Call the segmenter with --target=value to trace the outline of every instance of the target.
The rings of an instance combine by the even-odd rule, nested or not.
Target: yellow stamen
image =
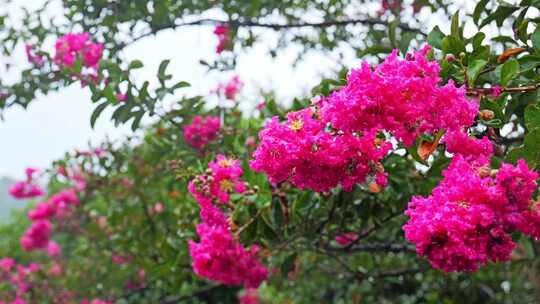
[[[234,189],[234,185],[233,182],[227,179],[220,181],[220,189],[223,191],[229,192],[233,190]]]
[[[294,131],[298,131],[302,129],[303,125],[303,121],[300,119],[296,119],[298,120],[294,120],[289,126],[290,129]]]

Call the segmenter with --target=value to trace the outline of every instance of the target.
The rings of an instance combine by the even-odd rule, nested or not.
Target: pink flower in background
[[[51,257],[57,256],[61,254],[62,250],[60,246],[55,242],[50,240],[47,246],[47,254]]]
[[[261,102],[256,105],[256,109],[259,110],[263,110],[266,106],[266,102],[264,101]]]
[[[102,44],[94,43],[90,43],[83,49],[82,54],[83,62],[84,66],[92,68],[97,68],[97,66],[102,57],[103,53],[104,47]]]
[[[25,199],[32,198],[40,196],[42,196],[44,193],[41,188],[37,185],[28,183],[29,182],[18,182],[14,184],[14,185],[10,187],[8,191],[10,195],[16,199]]]
[[[56,206],[48,201],[44,202],[42,202],[38,204],[35,208],[28,211],[28,218],[33,221],[39,220],[50,219],[56,214]]]
[[[119,265],[123,265],[131,263],[134,259],[134,257],[132,256],[125,256],[116,254],[112,256],[112,262],[115,264]]]
[[[45,57],[42,55],[38,54],[35,52],[35,48],[34,46],[30,44],[26,44],[25,46],[25,50],[27,57],[28,61],[33,64],[39,67],[43,65],[45,61]]]
[[[126,102],[128,100],[128,96],[127,94],[119,93],[117,94],[116,95],[116,99],[120,102]]]
[[[0,269],[4,272],[10,272],[16,264],[15,260],[11,258],[7,257],[8,258],[4,258],[0,259]]]
[[[43,190],[38,185],[34,183],[34,175],[38,170],[34,168],[25,168],[26,180],[22,181],[16,183],[8,189],[10,195],[17,199],[26,199],[41,196],[44,194]]]
[[[190,145],[198,149],[202,149],[218,137],[221,124],[219,117],[211,116],[204,117],[198,116],[194,116],[192,123],[184,126],[183,131],[184,140]]]
[[[94,151],[94,155],[99,158],[103,157],[105,155],[106,151],[105,149],[101,148],[96,148]]]
[[[46,248],[49,242],[52,231],[52,226],[50,222],[46,220],[39,220],[34,222],[21,238],[20,242],[22,247],[25,251],[29,251]]]
[[[162,213],[164,211],[164,207],[165,208],[163,203],[159,202],[158,202],[154,205],[153,210],[156,213]]]
[[[84,33],[72,33],[64,35],[58,39],[55,45],[56,52],[54,57],[54,61],[58,66],[65,67],[73,67],[78,58],[80,59],[83,66],[91,69],[96,70],[103,53],[104,45],[97,43],[93,43],[90,39],[90,34],[86,32]]]
[[[358,235],[356,233],[348,232],[350,233],[346,233],[338,235],[335,237],[335,241],[339,244],[343,246],[347,246],[349,245],[358,239]]]
[[[224,97],[228,100],[234,101],[236,98],[236,96],[243,86],[244,84],[238,75],[234,75],[228,82],[224,83],[220,83],[215,90],[216,93]]]
[[[218,39],[218,44],[216,47],[216,53],[219,54],[223,52],[229,43],[230,42],[230,38],[229,34],[230,30],[229,26],[225,24],[221,24],[216,26],[213,32],[217,37]]]
[[[57,276],[61,274],[62,272],[62,265],[56,262],[49,268],[49,273],[54,276]]]
[[[258,291],[255,289],[247,289],[240,295],[239,300],[239,304],[258,304],[260,303]]]
[[[401,8],[402,4],[402,0],[381,0],[381,8],[378,13],[380,15],[382,15],[388,11],[388,10],[393,11]]]

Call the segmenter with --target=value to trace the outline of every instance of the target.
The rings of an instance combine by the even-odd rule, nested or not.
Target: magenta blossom
[[[184,140],[190,145],[197,149],[202,149],[218,137],[221,124],[219,117],[211,116],[203,117],[199,116],[195,116],[191,124],[185,125],[183,129]]]
[[[213,33],[217,36],[218,40],[218,44],[216,47],[216,53],[218,54],[222,53],[230,42],[230,38],[229,34],[230,30],[229,26],[225,24],[221,24],[216,26]]]

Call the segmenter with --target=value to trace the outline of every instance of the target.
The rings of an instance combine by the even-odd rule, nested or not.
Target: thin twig
[[[252,21],[244,21],[232,20],[228,21],[224,20],[206,18],[192,21],[166,25],[152,28],[150,32],[141,35],[133,39],[131,42],[132,43],[141,39],[155,34],[162,30],[169,29],[173,29],[186,26],[195,26],[209,24],[226,24],[232,27],[253,27],[268,28],[276,30],[289,29],[294,28],[313,27],[324,28],[334,26],[345,26],[351,24],[382,25],[389,26],[388,22],[378,19],[368,18],[364,18],[344,20],[332,20],[320,22],[307,22],[283,24],[271,23],[263,23]],[[396,26],[404,31],[416,33],[424,37],[428,35],[417,28],[413,28],[406,24],[401,23]]]

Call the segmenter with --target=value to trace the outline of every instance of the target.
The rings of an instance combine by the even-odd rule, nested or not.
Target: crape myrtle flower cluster
[[[236,96],[243,86],[244,84],[238,75],[235,75],[230,78],[226,83],[219,83],[215,91],[218,95],[222,96],[228,100],[233,101],[235,101],[236,97]]]
[[[273,184],[289,181],[298,188],[324,192],[341,185],[345,191],[351,191],[354,185],[365,183],[368,179],[384,187],[388,181],[381,162],[392,148],[387,135],[392,136],[407,146],[411,145],[419,135],[436,133],[442,130],[449,132],[460,132],[463,128],[471,125],[478,110],[478,103],[466,100],[464,88],[458,88],[451,82],[446,85],[441,85],[439,64],[426,58],[431,47],[427,46],[420,51],[407,55],[406,59],[399,59],[395,50],[383,63],[373,68],[365,61],[359,69],[353,69],[348,75],[346,85],[329,96],[318,98],[312,107],[288,114],[285,123],[274,117],[259,134],[260,144],[254,153],[254,160],[250,163],[253,170],[266,173]]]
[[[30,263],[27,265],[19,264],[15,259],[8,257],[0,258],[0,282],[2,282],[2,299],[0,299],[0,304],[27,304],[36,303],[27,300],[35,295],[41,295],[46,294],[51,296],[52,303],[75,303],[73,296],[73,292],[65,289],[56,289],[43,278],[49,278],[60,275],[62,271],[62,266],[58,263],[54,263],[50,265],[45,265],[34,263]],[[113,302],[97,299],[92,300],[84,300],[79,303],[104,304],[110,304]]]
[[[183,133],[184,139],[188,144],[199,150],[203,149],[210,143],[218,137],[221,124],[219,117],[213,116],[208,116],[204,117],[200,116],[195,116],[190,124],[185,125],[183,129]]]
[[[58,38],[55,44],[55,52],[51,59],[55,65],[62,70],[71,69],[75,68],[78,62],[80,63],[80,70],[75,75],[69,74],[82,81],[84,85],[89,81],[98,82],[98,76],[99,63],[102,58],[104,49],[104,44],[92,42],[90,35],[87,31],[82,33],[68,33]],[[28,61],[35,66],[40,67],[44,65],[46,57],[42,52],[36,52],[36,47],[30,44],[26,44],[25,49]],[[75,71],[69,71],[72,73]]]
[[[61,67],[73,67],[78,60],[80,60],[83,66],[91,69],[96,70],[103,53],[104,47],[101,43],[93,43],[90,39],[90,34],[86,32],[82,33],[70,33],[63,36],[58,39],[55,44],[55,51],[54,62]]]
[[[16,199],[26,199],[38,197],[43,195],[44,193],[40,186],[35,183],[35,178],[34,174],[38,171],[33,168],[26,168],[25,173],[27,178],[23,181],[20,181],[16,183],[8,189],[9,194]]]
[[[530,170],[522,159],[516,165],[504,164],[497,172],[489,167],[489,158],[483,157],[474,161],[458,154],[452,159],[450,166],[443,173],[444,178],[429,197],[413,197],[406,212],[410,219],[403,228],[407,239],[415,244],[417,253],[428,258],[434,267],[448,272],[455,271],[475,271],[488,262],[508,261],[512,251],[516,246],[510,235],[518,231],[534,237],[536,239],[540,238],[540,213],[531,197],[537,186],[535,181],[538,177],[537,173]]]
[[[69,218],[73,212],[75,207],[81,204],[76,192],[84,190],[86,183],[81,173],[75,170],[73,174],[66,174],[70,181],[74,184],[73,188],[64,189],[57,193],[52,195],[46,200],[37,204],[33,209],[29,210],[27,216],[32,221],[32,225],[28,228],[21,238],[20,243],[23,250],[28,251],[41,250],[46,251],[49,256],[53,257],[61,254],[61,249],[58,244],[51,240],[53,229],[52,221],[63,221]],[[67,173],[64,168],[63,172]]]
[[[210,163],[209,168],[205,175],[196,177],[189,185],[189,191],[194,196],[200,207],[200,214],[202,222],[196,228],[199,238],[199,242],[189,241],[189,249],[192,260],[192,266],[195,273],[202,277],[229,285],[243,285],[247,288],[257,288],[268,276],[268,271],[258,259],[259,248],[255,245],[245,248],[231,231],[230,225],[224,213],[219,209],[215,203],[222,204],[228,204],[230,200],[229,193],[241,193],[245,191],[245,183],[239,179],[243,172],[238,161],[227,158],[222,155],[218,155],[215,161]]]

